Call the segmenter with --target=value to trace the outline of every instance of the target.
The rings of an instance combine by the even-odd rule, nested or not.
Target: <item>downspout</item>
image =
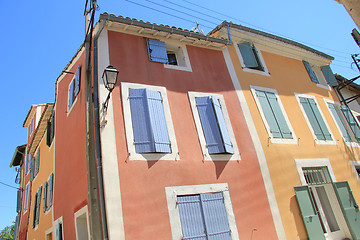
[[[230,30],[230,23],[227,23],[227,27],[228,39],[231,44],[232,42]]]
[[[98,80],[98,39],[102,31],[106,24],[106,16],[101,23],[97,32],[94,38],[94,70],[93,68],[94,74],[94,83],[93,87],[94,95],[94,113],[95,137],[96,159],[98,180],[99,202],[100,206],[102,227],[103,237],[104,240],[108,240],[108,230],[106,213],[105,198],[103,177],[102,164],[101,144],[100,133],[100,126],[99,121],[100,117],[99,108]]]

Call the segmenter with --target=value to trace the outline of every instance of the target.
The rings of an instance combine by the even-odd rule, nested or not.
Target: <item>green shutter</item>
[[[47,208],[47,197],[48,185],[49,187],[48,182],[45,182],[44,185],[43,201],[43,212],[46,212]]]
[[[30,161],[31,161],[30,166],[31,167],[30,172],[30,180],[31,182],[34,178],[35,166],[35,159],[33,156]]]
[[[38,195],[38,193],[36,193],[34,198],[34,202],[33,215],[33,222],[32,227],[35,228],[36,222],[37,205]]]
[[[357,140],[358,141],[360,141],[360,130],[358,125],[351,111],[347,106],[343,105],[342,104],[341,109],[345,117]]]
[[[337,197],[345,219],[353,239],[360,239],[360,215],[359,208],[355,200],[350,187],[347,181],[343,181],[345,182],[337,182],[333,183],[334,189]]]
[[[294,188],[296,195],[296,197],[302,216],[304,223],[309,239],[310,240],[325,240],[325,238],[319,217],[316,210],[313,199],[312,199],[310,191],[308,187],[309,186],[299,186]]]
[[[38,174],[39,170],[40,155],[40,147],[39,147],[36,154],[36,167],[34,175],[34,177]]]
[[[42,190],[42,186],[40,186],[38,190],[38,195],[36,211],[36,219],[35,224],[37,225],[39,222],[40,209],[41,201]]]
[[[338,85],[338,83],[329,65],[326,65],[321,67],[321,71],[322,71],[325,78],[329,86],[333,87]]]
[[[306,61],[303,60],[304,65],[312,81],[316,83],[320,83],[319,82],[317,78],[316,75],[312,69],[311,65]]]
[[[53,189],[54,179],[54,175],[53,172],[50,176],[49,185],[49,206],[46,207],[50,208],[52,206],[53,196]]]
[[[251,42],[245,42],[243,43],[239,43],[238,46],[242,57],[244,62],[245,66],[249,68],[255,68],[259,67],[259,66],[256,55],[255,56],[254,50],[250,43]]]
[[[351,141],[351,138],[348,131],[347,130],[345,126],[345,124],[341,118],[338,111],[333,103],[328,103],[329,108],[336,122],[339,127],[343,137],[347,143]]]

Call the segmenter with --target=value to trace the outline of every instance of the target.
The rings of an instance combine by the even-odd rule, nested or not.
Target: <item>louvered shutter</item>
[[[196,97],[195,99],[204,135],[206,142],[207,147],[210,154],[223,153],[225,152],[224,146],[222,140],[221,134],[219,129],[212,102],[210,97]]]
[[[149,111],[151,127],[153,135],[154,142],[155,148],[155,152],[166,153],[171,153],[171,146],[168,134],[168,131],[164,111],[162,98],[160,92],[146,89],[146,93],[147,103]]]
[[[342,105],[341,108],[342,111],[345,117],[357,140],[358,141],[360,141],[360,130],[358,125],[352,114],[350,109],[346,106]]]
[[[312,199],[310,191],[308,187],[309,186],[299,186],[294,188],[296,195],[296,197],[301,213],[303,220],[309,239],[310,240],[325,240],[324,232],[323,231],[320,221],[320,219],[317,212],[314,204],[314,200]]]
[[[348,227],[353,238],[354,239],[360,239],[360,214],[359,207],[357,204],[353,195],[350,187],[347,181],[343,181],[345,182],[334,182],[333,184],[337,198],[341,208]]]
[[[221,106],[218,99],[214,97],[211,97],[212,102],[214,109],[217,121],[222,138],[225,150],[226,153],[230,153],[232,154],[234,153],[232,145],[226,125],[222,110]]]
[[[37,207],[38,195],[38,191],[35,195],[34,200],[33,216],[33,222],[32,227],[35,228],[36,224],[36,219]]]
[[[34,179],[35,167],[35,158],[33,157],[32,156],[30,162],[31,160],[30,168],[31,166],[30,173],[30,180],[32,181]]]
[[[331,136],[320,113],[317,106],[316,102],[312,99],[304,98],[300,97],[300,102],[302,105],[314,132],[318,140],[332,140]]]
[[[38,148],[36,155],[36,169],[34,175],[35,176],[38,174],[39,170],[40,156],[40,148]]]
[[[36,211],[36,224],[40,223],[39,222],[40,209],[41,201],[42,190],[42,186],[41,185],[38,191],[38,195]]]
[[[74,86],[74,98],[76,97],[80,90],[80,86],[81,72],[81,65],[78,65],[75,75]]]
[[[259,67],[259,65],[255,54],[250,42],[246,42],[242,43],[239,43],[238,46],[242,57],[244,62],[245,66],[249,68],[255,68]]]
[[[204,216],[205,224],[208,237],[209,240],[227,240],[227,239],[231,240],[231,233],[228,221],[227,214],[224,202],[223,194],[220,192],[215,193],[208,193],[200,194]]]
[[[167,63],[168,61],[167,53],[166,48],[165,42],[157,40],[151,39],[146,39],[147,43],[149,57],[150,61],[158,62],[163,63]]]
[[[46,182],[44,183],[44,187],[43,202],[43,212],[46,212],[47,208],[47,197],[48,185],[49,187],[48,182]]]
[[[316,83],[320,83],[319,82],[317,78],[316,75],[313,70],[311,66],[308,62],[303,60],[303,63],[312,81]]]
[[[53,193],[54,179],[54,175],[53,172],[50,176],[49,185],[49,199],[48,201],[49,205],[47,206],[48,208],[52,206],[53,198]]]
[[[183,239],[193,239],[206,240],[206,233],[202,211],[200,199],[200,195],[190,195],[188,196],[178,196],[177,201],[179,209],[181,225],[183,235]]]
[[[338,83],[329,65],[325,65],[327,66],[322,66],[321,69],[326,80],[329,86],[333,87],[338,85]]]
[[[343,137],[347,143],[351,141],[351,138],[345,126],[345,124],[341,118],[334,104],[328,103],[329,108],[337,123],[337,124],[339,127]]]

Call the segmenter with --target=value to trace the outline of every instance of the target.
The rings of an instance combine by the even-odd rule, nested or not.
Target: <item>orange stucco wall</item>
[[[343,141],[341,135],[332,118],[330,113],[325,104],[323,98],[339,102],[335,92],[327,90],[317,86],[310,79],[302,61],[266,52],[261,52],[271,76],[265,76],[255,73],[244,72],[240,64],[239,58],[235,50],[234,46],[229,46],[230,55],[238,78],[250,110],[252,118],[255,124],[265,155],[285,231],[288,239],[303,239],[307,237],[293,188],[295,186],[301,185],[299,174],[296,168],[294,159],[305,159],[328,158],[332,167],[337,181],[348,181],[358,202],[360,201],[360,185],[350,164],[350,160],[358,160],[360,151],[358,147],[352,148],[346,146]],[[269,141],[269,137],[255,101],[250,89],[250,85],[264,87],[274,89],[277,91],[296,136],[299,140],[299,144],[273,144]],[[306,94],[315,96],[322,112],[338,145],[317,145],[305,120],[304,116],[296,99],[294,93]]]
[[[252,231],[256,227],[257,239],[277,239],[276,234],[254,147],[236,94],[226,66],[222,52],[198,47],[187,46],[192,72],[164,68],[163,64],[149,61],[147,51],[145,38],[116,32],[108,31],[110,63],[120,72],[117,84],[112,94],[115,123],[115,132],[118,157],[119,172],[125,235],[127,239],[148,239],[156,235],[156,239],[171,239],[171,231],[165,191],[166,186],[176,186],[221,183],[228,183],[238,231],[241,239],[250,239]],[[180,160],[146,161],[129,160],[126,142],[125,129],[120,87],[121,82],[129,82],[166,87],[179,152]],[[204,161],[188,97],[188,91],[216,93],[223,94],[238,147],[241,154],[241,160],[224,162],[214,161]]]

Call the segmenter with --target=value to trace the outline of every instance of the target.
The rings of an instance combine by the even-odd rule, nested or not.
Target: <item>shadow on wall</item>
[[[290,211],[291,211],[293,215],[296,228],[296,231],[298,235],[298,238],[296,239],[307,239],[307,235],[302,217],[299,206],[295,195],[293,195],[290,199]]]

